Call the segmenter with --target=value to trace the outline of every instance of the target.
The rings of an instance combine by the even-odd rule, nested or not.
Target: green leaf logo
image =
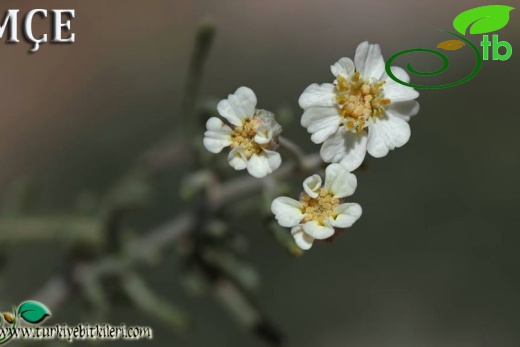
[[[461,13],[453,20],[453,25],[456,30],[463,35],[467,34],[466,31],[470,26],[470,34],[484,34],[496,31],[506,26],[510,18],[510,13],[514,8],[509,6],[501,5],[488,5],[471,9]]]
[[[25,301],[18,307],[17,314],[19,316],[27,322],[34,324],[37,324],[41,322],[51,314],[49,309],[44,305],[38,302],[34,301]]]

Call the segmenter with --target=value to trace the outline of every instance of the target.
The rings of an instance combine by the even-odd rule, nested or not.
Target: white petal
[[[389,151],[402,146],[409,141],[411,133],[409,125],[406,121],[399,117],[396,117],[390,114],[386,113],[384,118],[369,121],[371,122],[369,128],[367,150],[373,157],[379,158],[387,155]]]
[[[327,223],[325,224],[327,225],[322,225],[315,221],[310,221],[302,225],[304,232],[315,239],[320,239],[318,240],[326,239],[330,237],[334,234],[334,230],[332,226]]]
[[[299,248],[304,249],[302,250],[307,250],[311,248],[314,241],[314,238],[307,234],[303,231],[303,227],[301,225],[297,225],[291,229],[291,234],[293,235],[295,242]]]
[[[252,90],[246,87],[240,87],[234,94],[230,94],[226,100],[221,100],[217,106],[217,109],[220,115],[228,120],[232,124],[236,126],[241,126],[244,120],[253,117],[257,101],[256,96]]]
[[[236,114],[236,112],[228,100],[226,99],[227,100],[222,100],[218,103],[217,107],[218,113],[232,124],[236,126],[242,126],[242,121]]]
[[[406,70],[400,67],[396,66],[391,66],[391,70],[394,75],[400,80],[404,82],[409,83],[410,81],[410,77],[406,71]],[[387,83],[394,80],[388,76],[386,72],[385,73],[382,79],[388,81]]]
[[[259,144],[266,144],[270,142],[272,140],[273,134],[272,128],[268,126],[259,126],[256,130],[258,131],[257,132],[254,138],[254,141]]]
[[[237,97],[240,102],[243,109],[246,114],[251,116],[254,115],[256,106],[257,104],[257,98],[255,94],[250,88],[242,86],[237,89],[234,95]]]
[[[217,153],[221,152],[223,148],[228,146],[232,143],[230,134],[232,130],[217,117],[212,117],[207,120],[206,126],[207,130],[204,135],[203,144],[207,150],[213,153]]]
[[[385,108],[385,111],[393,116],[402,118],[406,121],[409,121],[411,117],[415,116],[419,111],[420,107],[418,102],[414,100],[410,101],[406,101],[393,103],[389,105]]]
[[[355,67],[353,61],[349,58],[343,57],[337,62],[333,65],[331,66],[331,70],[332,74],[336,77],[341,76],[347,78],[351,76],[355,71]]]
[[[334,92],[335,86],[332,84],[326,83],[321,85],[317,84],[313,84],[307,87],[302,94],[299,99],[299,104],[302,109],[306,109],[310,107],[317,106],[334,106],[336,102],[336,96]]]
[[[275,198],[271,205],[271,210],[280,225],[284,227],[293,227],[299,224],[305,215],[302,213],[301,208],[302,208],[301,204],[297,201],[288,197],[282,197],[284,196]]]
[[[247,164],[248,173],[257,178],[261,178],[266,176],[266,175],[270,173],[269,170],[269,164],[267,159],[264,155],[260,154],[253,154],[249,160]]]
[[[310,126],[314,122],[322,118],[335,116],[339,118],[340,116],[336,108],[334,107],[312,107],[306,110],[305,110],[301,118],[301,125],[306,128]]]
[[[208,131],[220,131],[225,130],[226,134],[227,133],[231,132],[231,128],[223,122],[220,118],[216,117],[210,117],[206,123],[206,127]]]
[[[381,53],[380,46],[377,44],[370,44],[366,41],[358,46],[355,54],[354,61],[356,69],[360,72],[363,79],[369,79],[373,78],[379,80],[382,76],[385,71],[385,63]]]
[[[420,95],[417,91],[410,87],[402,85],[392,80],[387,82],[383,87],[383,94],[384,98],[390,99],[392,103],[398,102],[409,101],[416,99]]]
[[[301,125],[307,128],[308,132],[312,134],[311,139],[314,143],[321,143],[324,141],[338,129],[341,119],[335,107],[312,107],[307,109],[302,116]]]
[[[280,154],[274,151],[267,150],[263,150],[263,152],[259,154],[253,154],[249,160],[247,164],[247,169],[250,174],[255,177],[260,178],[264,177],[272,172],[278,168],[281,164],[281,158]]]
[[[229,154],[228,155],[228,161],[230,165],[231,166],[236,170],[242,170],[246,168],[247,166],[247,160],[243,152],[244,152],[243,148],[239,146],[231,150]]]
[[[320,152],[322,159],[326,162],[340,162],[348,171],[353,171],[361,165],[365,157],[366,153],[367,133],[364,131],[360,133],[348,131],[344,127],[340,127],[337,132],[328,138],[322,145]]]
[[[304,180],[303,185],[304,190],[309,196],[313,198],[317,198],[318,196],[317,190],[320,188],[322,184],[322,180],[320,176],[316,174],[314,175],[309,177]]]
[[[325,181],[324,188],[329,192],[333,193],[335,198],[342,198],[353,194],[357,186],[357,180],[356,176],[352,174],[341,164],[333,163],[326,167],[325,173]]]
[[[386,107],[384,111],[394,116],[399,117],[407,121],[409,121],[411,117],[416,115],[419,111],[420,107],[418,101],[412,100],[414,101],[409,101],[393,103]]]
[[[360,205],[356,203],[345,203],[336,207],[334,211],[338,214],[335,219],[331,220],[331,225],[335,227],[342,228],[346,228],[351,227],[354,223],[356,221],[361,217],[362,213],[362,209]]]
[[[264,148],[263,152],[267,159],[271,172],[277,170],[280,166],[282,162],[281,156],[278,152],[265,149]]]
[[[347,146],[352,142],[352,138],[354,134],[349,131],[346,131],[344,127],[342,126],[321,145],[320,154],[323,161],[328,163],[333,162],[339,162],[346,154],[347,150]],[[344,142],[349,141],[348,145]],[[348,140],[344,139],[348,136]]]

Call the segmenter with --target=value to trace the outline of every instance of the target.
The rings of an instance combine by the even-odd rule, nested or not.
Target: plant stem
[[[195,45],[192,54],[181,107],[181,118],[187,120],[191,127],[189,136],[195,134],[198,130],[200,122],[197,116],[196,107],[197,99],[200,85],[202,78],[203,68],[211,47],[215,34],[215,28],[212,24],[206,23],[199,26],[196,36]]]
[[[305,155],[299,146],[290,140],[280,135],[279,139],[279,143],[282,149],[283,149],[295,159],[301,169],[303,169],[305,163],[304,161],[305,159]]]
[[[86,266],[93,276],[100,277],[108,273],[117,273],[136,266],[142,263],[151,263],[157,257],[174,245],[180,238],[192,231],[197,222],[196,211],[185,212],[150,231],[123,247],[121,254],[107,255],[90,264],[81,264],[82,268]],[[264,184],[263,180],[246,175],[235,179],[224,184],[217,188],[218,193],[208,208],[215,211],[255,192],[262,190]],[[73,283],[61,276],[52,277],[33,297],[44,303],[53,310],[57,309],[63,304],[74,294],[74,285],[76,285],[73,274],[72,279]],[[304,172],[312,172],[319,168],[322,162],[318,153],[302,157],[302,167]],[[282,165],[277,171],[272,174],[273,179],[283,179],[291,176],[300,167],[291,162]],[[74,267],[72,273],[78,273]]]

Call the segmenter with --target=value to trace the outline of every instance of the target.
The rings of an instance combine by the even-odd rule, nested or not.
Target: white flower
[[[239,87],[235,93],[220,101],[217,107],[219,114],[230,123],[231,127],[227,125],[220,119],[212,116],[206,123],[207,130],[204,135],[203,143],[207,150],[213,153],[220,153],[226,146],[231,148],[228,158],[229,164],[237,170],[246,169],[253,176],[259,178],[271,173],[281,165],[281,155],[274,150],[277,146],[277,139],[282,127],[275,121],[274,116],[271,112],[256,109],[257,99],[253,91],[246,87]]]
[[[279,197],[273,200],[271,210],[280,225],[292,228],[291,232],[298,246],[305,250],[310,249],[315,239],[321,240],[329,238],[335,233],[335,228],[348,228],[362,215],[361,205],[354,203],[343,203],[341,199],[353,194],[357,185],[356,176],[347,171],[341,164],[330,164],[326,169],[324,186],[319,175],[314,175],[307,178],[303,184],[304,191],[301,195],[299,201],[286,197]]]
[[[357,47],[354,60],[343,58],[331,66],[331,72],[336,78],[333,84],[313,84],[306,88],[299,100],[299,106],[305,110],[300,123],[312,134],[311,138],[316,144],[323,143],[320,153],[325,162],[340,162],[351,172],[362,164],[367,152],[377,158],[386,156],[390,150],[404,145],[410,138],[409,118],[419,113],[419,103],[414,101],[420,94],[412,88],[402,85],[389,78],[385,71],[385,65],[379,45],[363,42]],[[405,70],[395,66],[390,69],[401,80],[409,82],[409,77]]]

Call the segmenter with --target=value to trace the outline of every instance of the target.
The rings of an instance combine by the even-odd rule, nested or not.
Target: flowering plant
[[[351,173],[363,163],[367,152],[376,158],[386,156],[390,151],[407,143],[411,134],[408,120],[419,112],[419,104],[415,100],[420,94],[412,88],[402,85],[389,78],[385,71],[385,64],[379,45],[363,42],[357,48],[353,60],[344,57],[330,67],[335,79],[332,83],[312,84],[304,90],[299,99],[299,105],[304,110],[300,124],[307,129],[314,143],[321,144],[320,156],[324,163],[332,163],[325,168],[325,184],[317,173],[309,177],[303,183],[304,191],[298,201],[287,197],[277,197],[272,201],[271,210],[280,226],[291,228],[291,233],[297,246],[304,250],[310,249],[314,241],[331,239],[337,229],[349,228],[362,214],[362,208],[356,203],[342,203],[341,199],[353,194],[357,186],[356,176]],[[231,147],[228,157],[229,164],[236,170],[247,169],[252,176],[262,178],[278,169],[282,162],[280,154],[276,150],[279,143],[300,154],[298,146],[286,139],[278,140],[282,129],[271,112],[255,109],[257,100],[253,91],[246,87],[239,87],[236,92],[218,104],[218,113],[232,124],[233,129],[214,116],[206,124],[207,130],[204,136],[204,145],[210,152],[219,153],[225,147]],[[402,80],[409,81],[409,77],[403,68],[392,67],[391,71]]]
[[[272,345],[279,346],[283,335],[253,299],[252,292],[259,284],[257,272],[243,260],[247,244],[244,232],[235,232],[233,223],[244,229],[260,224],[290,256],[300,256],[310,249],[334,242],[362,216],[362,208],[357,202],[363,186],[359,168],[368,153],[377,158],[387,155],[390,150],[403,146],[410,138],[409,120],[419,112],[418,93],[412,88],[397,84],[388,77],[379,46],[365,42],[359,45],[352,59],[343,57],[331,66],[333,77],[328,83],[303,86],[298,102],[302,110],[299,122],[310,134],[309,144],[319,144],[322,148],[308,155],[299,145],[285,136],[281,128],[289,123],[281,110],[268,111],[260,108],[256,92],[242,85],[218,102],[209,102],[203,107],[197,103],[202,66],[213,38],[213,26],[200,27],[189,71],[182,106],[184,125],[177,134],[145,152],[105,195],[81,198],[81,212],[67,216],[32,216],[28,221],[13,207],[14,215],[0,220],[4,238],[11,240],[58,240],[65,235],[73,257],[67,255],[67,266],[47,282],[34,297],[54,311],[77,297],[102,315],[121,298],[137,310],[169,326],[171,331],[178,333],[188,330],[191,322],[190,315],[154,291],[139,270],[146,266],[157,266],[161,255],[174,249],[182,265],[179,275],[187,293],[194,295],[212,294],[239,322]],[[180,182],[179,197],[188,208],[180,214],[137,236],[127,225],[125,217],[149,206],[156,181],[169,168],[186,175]],[[236,223],[235,216],[251,212],[257,218],[246,224]],[[402,80],[410,80],[404,69],[392,67],[391,72]],[[16,322],[7,311],[3,316],[6,324]],[[303,189],[292,191],[291,186],[302,183]],[[25,205],[15,200],[14,207]],[[356,199],[350,198],[356,190]]]

